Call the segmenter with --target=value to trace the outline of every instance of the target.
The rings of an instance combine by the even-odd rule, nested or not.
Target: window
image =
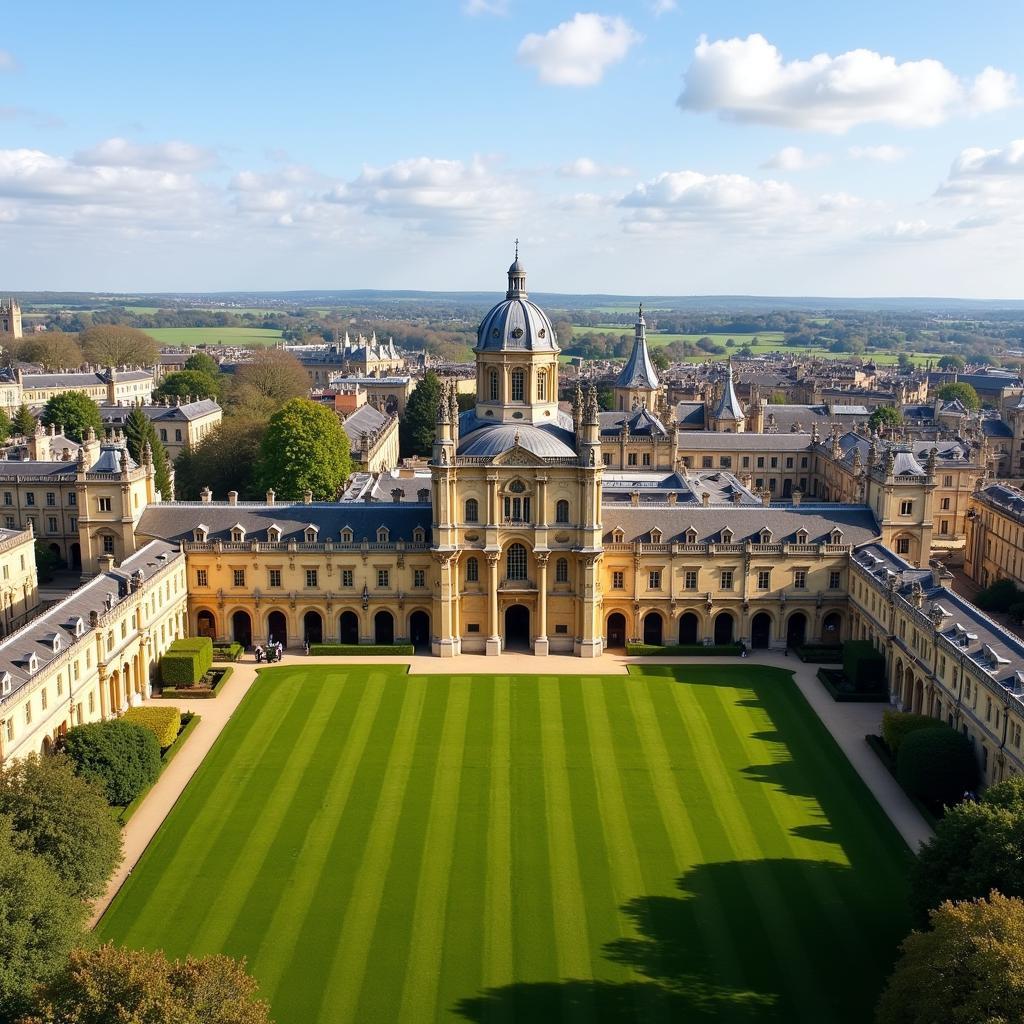
[[[110,512],[112,509],[112,499],[109,497],[99,497],[97,500],[98,511],[103,512]],[[27,504],[33,504],[30,500]]]
[[[196,569],[196,586],[204,588],[208,586],[208,569]]]
[[[637,466],[637,457],[636,453],[629,453],[627,457],[627,465],[632,466]]]
[[[948,535],[949,531],[949,520],[943,519],[940,522],[940,535]]]
[[[9,506],[13,505],[13,496],[11,491],[5,491],[4,494],[4,505]]]
[[[382,526],[378,528],[376,536],[378,543],[388,543],[390,538],[390,530],[386,527]]]
[[[35,496],[34,492],[27,492],[26,497],[26,505],[31,506],[35,506]],[[105,500],[109,502],[109,498]],[[101,501],[105,499],[100,499]]]
[[[762,469],[765,467],[765,459],[762,455],[757,458],[757,468]]]
[[[75,506],[77,503],[77,496],[75,492],[70,492],[67,497],[68,497],[68,504],[71,506]]]
[[[559,635],[564,635],[568,634],[568,625],[563,623],[555,625],[555,633]]]
[[[910,539],[905,537],[896,538],[896,548],[897,554],[909,554],[910,550]]]
[[[466,578],[467,582],[479,582],[479,560],[475,557],[471,557],[467,560],[466,569]]]
[[[479,507],[477,499],[473,498],[468,498],[465,504],[465,518],[466,522],[475,523],[479,521]]]
[[[308,588],[318,588],[318,569],[305,569],[305,586]]]
[[[829,573],[829,589],[836,590],[841,588],[841,571],[834,570]]]
[[[527,579],[527,555],[525,547],[515,542],[509,548],[507,554],[507,579],[515,581],[523,581]]]
[[[733,586],[733,570],[722,570],[720,576],[720,589],[725,590],[732,590]]]
[[[386,589],[390,586],[389,579],[389,570],[385,569],[377,569],[377,588],[382,589]]]
[[[108,534],[103,536],[102,540],[103,552],[106,554],[114,554],[114,537]]]
[[[50,507],[56,506],[56,497],[55,492],[46,492],[46,505]]]
[[[525,375],[523,369],[514,369],[511,374],[511,401],[520,402],[524,400],[524,391]]]
[[[480,623],[467,623],[467,633],[480,633]]]
[[[765,591],[770,590],[770,578],[771,574],[770,570],[758,570],[757,585],[758,590]]]
[[[805,570],[794,570],[794,588],[801,590],[806,589],[806,577],[807,575]]]
[[[794,468],[794,461],[792,457],[786,457],[786,469],[790,469]]]
[[[58,523],[57,518],[53,516],[49,516],[47,519],[49,533],[56,533],[58,529]]]
[[[233,569],[233,587],[245,587],[245,569]]]
[[[175,442],[182,442],[182,433],[180,429],[175,429]]]
[[[344,569],[341,574],[342,578],[342,587],[347,588],[352,588],[354,585],[354,571],[350,569]]]
[[[166,428],[160,428],[160,440],[166,443],[168,439],[168,436]]]
[[[48,706],[48,699],[46,687],[42,687],[40,696],[41,702],[41,710],[46,711]]]
[[[353,533],[351,529],[347,527],[342,530],[340,535],[342,543],[349,544],[353,543]]]
[[[771,457],[771,468],[775,469],[778,468],[778,457]]]
[[[24,707],[24,713],[25,721],[26,725],[31,724],[32,718],[31,702],[27,701]]]
[[[603,453],[602,458],[603,464],[606,466],[610,466],[612,462],[612,457],[610,453]]]
[[[414,569],[413,574],[413,586],[416,588],[424,588],[426,584],[425,581],[425,569]]]
[[[650,455],[649,453],[642,453],[642,466],[650,466],[651,462]]]
[[[900,504],[900,515],[908,516],[912,514],[913,506],[913,501],[909,500],[903,500]]]
[[[513,497],[506,496],[504,499],[504,507],[506,520],[517,522],[528,522],[530,517],[530,498],[517,496]]]
[[[537,375],[537,401],[546,401],[546,393],[547,389],[546,386],[547,380],[545,371],[539,371]]]
[[[556,583],[568,583],[569,579],[569,575],[568,560],[564,558],[559,558],[556,563],[555,579]]]
[[[489,399],[492,401],[498,401],[499,395],[499,379],[497,371],[493,370],[489,374]]]
[[[661,570],[651,570],[649,574],[648,588],[653,590],[657,590],[661,589]]]
[[[953,486],[953,475],[944,475],[943,480],[943,486],[948,488]]]
[[[949,510],[950,506],[950,498],[945,497],[941,499],[941,510]]]
[[[612,574],[612,588],[620,590],[624,588],[624,572],[620,570],[615,570]]]
[[[686,570],[684,573],[684,588],[687,590],[696,590],[698,585],[698,570]]]
[[[727,469],[731,469],[732,465],[732,457],[723,455],[719,459],[720,468]]]
[[[569,523],[569,502],[563,499],[556,502],[556,523]]]
[[[89,713],[92,714],[95,712],[95,691],[90,691],[88,695],[88,703]]]
[[[708,469],[713,468],[713,456],[702,456],[702,468]]]

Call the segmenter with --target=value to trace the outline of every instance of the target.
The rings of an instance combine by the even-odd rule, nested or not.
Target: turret
[[[435,438],[433,449],[433,461],[435,465],[449,465],[454,462],[455,450],[454,433],[452,419],[452,409],[453,403],[452,384],[446,380],[441,384],[441,394],[437,412]]]
[[[584,407],[580,434],[579,451],[581,465],[594,466],[602,463],[600,447],[600,423],[598,407],[596,386],[591,383],[588,390]]]

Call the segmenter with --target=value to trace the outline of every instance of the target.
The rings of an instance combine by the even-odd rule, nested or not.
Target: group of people
[[[265,660],[269,663],[281,660],[283,653],[283,644],[279,641],[275,642],[269,641],[265,649],[262,645],[257,644],[254,650],[257,663],[261,663]]]

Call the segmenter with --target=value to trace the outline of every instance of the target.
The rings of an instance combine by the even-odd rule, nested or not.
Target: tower
[[[22,316],[19,303],[11,296],[6,303],[0,300],[0,334],[8,334],[16,339],[23,338]]]
[[[743,432],[745,428],[745,415],[735,390],[732,364],[730,359],[727,365],[727,375],[723,387],[721,396],[711,412],[709,427],[713,431],[734,432]]]
[[[646,326],[641,304],[639,308],[636,322],[633,348],[625,366],[616,379],[614,386],[614,402],[616,410],[628,413],[635,408],[642,405],[654,412],[660,387],[660,382],[651,360],[646,341]]]

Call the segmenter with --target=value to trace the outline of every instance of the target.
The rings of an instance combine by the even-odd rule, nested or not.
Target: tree
[[[167,453],[151,420],[146,416],[141,407],[137,406],[130,412],[125,424],[125,437],[128,450],[133,459],[141,465],[143,461],[143,454],[147,442],[150,446],[153,461],[155,485],[160,490],[163,500],[173,500],[173,494]]]
[[[12,420],[12,430],[15,436],[29,436],[35,433],[37,422],[26,403],[21,403]]]
[[[264,486],[273,489],[285,499],[300,499],[305,490],[311,490],[316,500],[335,500],[352,470],[348,437],[335,413],[329,408],[304,398],[294,398],[284,404],[270,419],[261,445],[261,475]]]
[[[274,403],[276,408],[293,398],[304,397],[308,394],[310,386],[308,373],[297,358],[290,353],[279,349],[262,349],[254,354],[252,361],[238,366],[235,376],[238,387],[249,387]]]
[[[872,431],[883,432],[887,429],[899,426],[903,420],[902,414],[899,409],[891,406],[880,406],[873,410],[868,420],[868,424]]]
[[[175,463],[175,484],[178,495],[185,500],[198,500],[204,487],[209,487],[214,494],[222,498],[231,490],[237,491],[242,499],[255,499],[261,497],[261,483],[259,477],[259,458],[262,440],[267,428],[266,422],[234,415],[225,419],[194,448],[184,448]]]
[[[83,941],[86,904],[68,892],[55,872],[44,860],[19,846],[8,821],[0,818],[0,1020],[12,1020],[27,1008],[30,995],[36,984],[49,982],[64,966],[72,949]]]
[[[220,368],[218,362],[206,353],[196,352],[189,356],[184,365],[184,370],[201,372],[214,379],[220,375]]]
[[[953,371],[962,371],[965,367],[965,361],[962,356],[954,354],[942,356],[939,360],[937,365],[940,370]]]
[[[72,950],[67,967],[38,993],[34,1007],[18,1024],[104,1024],[115,1021],[119,1024],[270,1024],[269,1005],[258,998],[258,984],[244,970],[244,964],[222,955],[170,961],[162,951],[133,951],[107,944],[94,949]]]
[[[0,409],[0,442],[7,440],[12,435],[12,422],[10,417],[5,410]]]
[[[109,367],[115,367],[131,365],[142,366],[155,364],[159,351],[156,341],[149,335],[140,330],[119,324],[102,324],[89,327],[80,336],[79,341],[86,359],[94,365]]]
[[[943,384],[937,391],[937,396],[944,401],[954,401],[959,400],[968,410],[973,411],[980,409],[981,403],[977,392],[970,384],[963,382]]]
[[[50,372],[62,369],[76,369],[82,365],[84,361],[82,350],[74,336],[58,331],[49,331],[37,334],[33,334],[14,343],[11,352],[13,358],[21,361],[39,364],[44,371]]]
[[[182,370],[167,375],[153,393],[155,399],[171,398],[220,399],[220,382],[216,378],[198,370]]]
[[[937,721],[934,728],[915,731],[901,739],[897,756],[897,779],[909,793],[928,803],[939,806],[955,804],[966,791],[973,790],[978,782],[978,766],[973,747],[968,738],[945,724]]]
[[[98,404],[83,392],[69,391],[55,394],[46,402],[41,417],[41,422],[45,425],[58,425],[62,427],[64,435],[77,442],[82,442],[90,426],[98,436],[103,433],[103,424]]]
[[[160,769],[160,747],[152,731],[136,724],[117,719],[72,727],[64,738],[64,748],[79,774],[96,781],[104,788],[108,802],[115,806],[126,806],[147,786],[155,781]]]
[[[986,898],[956,903],[946,901],[929,915],[930,931],[915,931],[901,944],[901,955],[881,997],[876,1018],[878,1024],[983,1024],[1002,1024],[1024,1020],[1024,902],[993,892]]]
[[[900,370],[905,372],[913,370],[915,365],[912,356],[905,352],[900,352],[898,356],[897,364]]]
[[[95,898],[103,892],[122,855],[120,827],[111,814],[102,788],[94,782],[76,774],[72,763],[64,754],[45,758],[34,754],[0,767],[0,815],[10,820],[16,844],[42,858],[55,872],[72,894],[84,899]]]
[[[38,583],[46,583],[52,581],[56,572],[64,565],[61,557],[43,542],[36,539],[34,546],[34,555],[37,572]]]
[[[664,352],[660,350],[656,350],[651,356],[652,362],[656,369],[663,371],[667,371],[670,366],[670,361]]]
[[[436,428],[436,419],[441,396],[441,383],[436,373],[429,370],[418,383],[409,398],[405,411],[399,423],[399,438],[400,452],[404,456],[431,454]]]

